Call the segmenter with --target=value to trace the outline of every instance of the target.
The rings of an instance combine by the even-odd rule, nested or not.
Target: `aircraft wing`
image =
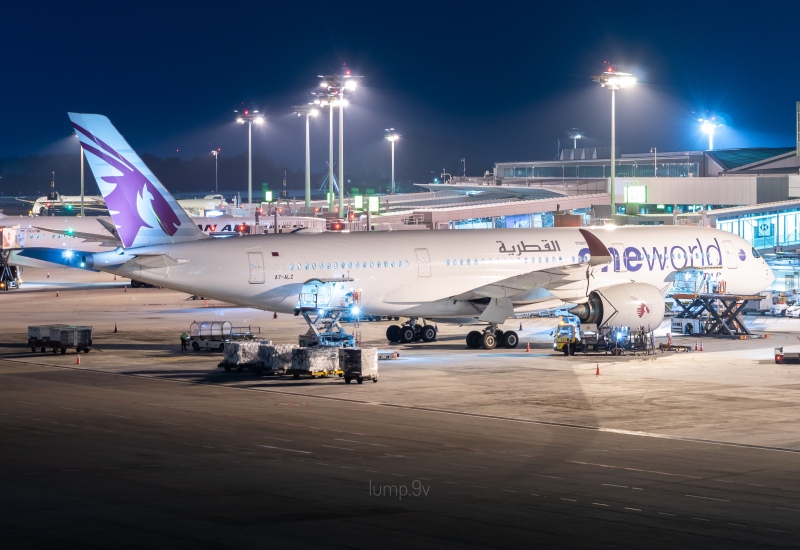
[[[583,296],[587,296],[595,270],[603,269],[612,259],[611,254],[601,240],[588,230],[580,229],[590,251],[588,260],[566,265],[536,270],[510,278],[491,283],[452,297],[457,300],[465,300],[479,298],[512,298],[538,287],[546,288],[558,295],[557,289],[570,289],[568,293],[572,298],[576,298],[576,291],[582,291]]]
[[[33,228],[53,233],[68,235],[80,239],[87,243],[99,242],[101,246],[116,247],[121,246],[121,242],[118,237],[111,235],[106,235],[83,232],[76,232],[69,230],[57,229],[33,226]]]

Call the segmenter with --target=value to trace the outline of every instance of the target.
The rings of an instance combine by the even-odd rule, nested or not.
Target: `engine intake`
[[[657,287],[644,283],[629,283],[609,287],[592,291],[587,302],[571,309],[570,313],[578,317],[581,322],[596,324],[600,326],[621,326],[634,327],[645,326],[654,329],[663,321],[665,310],[663,297]]]

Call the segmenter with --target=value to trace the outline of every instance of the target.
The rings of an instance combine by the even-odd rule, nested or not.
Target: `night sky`
[[[715,148],[794,145],[795,102],[800,99],[800,74],[797,63],[797,34],[800,6],[796,1],[753,4],[722,2],[573,2],[479,3],[351,2],[152,3],[135,2],[17,2],[2,7],[2,85],[0,91],[0,157],[75,150],[67,110],[107,114],[138,152],[189,159],[220,146],[223,156],[241,154],[247,147],[246,129],[234,123],[232,110],[243,105],[261,109],[269,123],[254,132],[254,152],[290,169],[301,169],[304,156],[304,123],[291,113],[291,106],[308,102],[319,81],[316,75],[334,73],[344,63],[365,80],[345,114],[345,168],[390,171],[389,144],[383,139],[385,127],[395,127],[403,137],[397,144],[397,172],[417,181],[429,180],[443,168],[459,175],[463,156],[469,175],[478,175],[498,161],[552,159],[561,147],[572,146],[564,131],[576,126],[588,134],[582,146],[609,146],[610,94],[591,81],[607,59],[637,74],[640,86],[617,93],[617,144],[622,153],[706,149],[708,139],[699,132],[695,118],[712,113],[726,121],[715,137]],[[326,169],[328,114],[312,121],[312,169]]]

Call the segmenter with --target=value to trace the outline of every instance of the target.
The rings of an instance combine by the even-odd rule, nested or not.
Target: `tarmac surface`
[[[516,350],[467,350],[463,338],[470,328],[440,324],[439,340],[430,344],[387,345],[383,336],[389,322],[361,323],[362,343],[399,351],[400,359],[380,362],[380,383],[349,384],[337,378],[295,380],[219,369],[220,353],[180,351],[179,336],[195,320],[223,320],[260,327],[263,337],[290,344],[306,328],[301,318],[240,308],[163,289],[132,289],[108,275],[53,270],[49,279],[44,271],[27,269],[23,289],[0,294],[0,461],[0,538],[8,548],[81,548],[382,547],[735,548],[800,546],[800,365],[775,365],[772,348],[800,351],[800,319],[753,318],[748,325],[771,336],[755,340],[703,339],[704,351],[637,356],[580,355],[568,358],[553,352],[549,334],[558,319],[522,319],[502,327],[519,331],[521,344]],[[32,353],[27,344],[27,325],[57,323],[94,325],[94,349],[88,354]],[[696,339],[675,338],[693,347]]]

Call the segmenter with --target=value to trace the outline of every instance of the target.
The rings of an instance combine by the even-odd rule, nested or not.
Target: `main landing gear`
[[[408,343],[415,341],[431,342],[435,340],[437,335],[436,327],[432,325],[417,323],[417,318],[411,318],[408,322],[401,325],[392,325],[387,329],[386,334],[387,340],[392,343]]]
[[[483,349],[490,350],[499,347],[511,349],[516,348],[519,342],[519,338],[516,332],[499,330],[496,323],[491,323],[483,332],[477,331],[471,331],[466,338],[466,344],[469,349]]]

